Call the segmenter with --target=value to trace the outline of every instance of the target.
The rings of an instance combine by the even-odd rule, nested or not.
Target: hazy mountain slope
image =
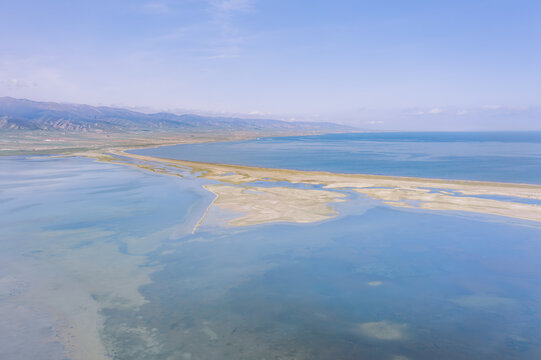
[[[38,102],[25,99],[16,99],[8,97],[0,97],[0,129],[7,130],[51,130],[74,131],[115,131],[165,129],[174,129],[196,131],[215,130],[240,131],[352,131],[351,127],[329,123],[305,122],[291,122],[275,120],[201,116],[188,114],[184,115],[179,115],[168,113],[145,114],[120,108],[104,107],[96,107],[88,105],[54,103],[50,102]]]

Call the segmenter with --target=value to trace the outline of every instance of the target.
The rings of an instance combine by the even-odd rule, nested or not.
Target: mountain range
[[[148,114],[121,108],[47,102],[39,102],[26,99],[17,99],[9,97],[0,97],[0,130],[53,130],[73,132],[111,132],[165,130],[176,130],[193,132],[218,130],[223,131],[275,131],[330,132],[351,131],[355,128],[337,124],[318,122],[292,122],[279,120],[205,116],[189,114],[178,115],[164,112]]]

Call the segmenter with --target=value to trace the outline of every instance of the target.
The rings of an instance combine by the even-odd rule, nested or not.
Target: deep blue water
[[[134,153],[175,159],[276,168],[283,168],[303,170],[317,170],[341,173],[353,173],[455,179],[541,184],[541,132],[450,132],[434,133],[368,133],[334,134],[315,136],[264,138],[256,140],[167,146],[149,149],[133,150]]]

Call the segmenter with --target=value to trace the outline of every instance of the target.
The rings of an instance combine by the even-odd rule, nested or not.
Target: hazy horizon
[[[541,3],[534,1],[459,1],[447,4],[424,1],[407,2],[389,1],[374,3],[351,1],[328,2],[320,1],[301,2],[242,0],[131,1],[79,3],[59,0],[46,2],[23,1],[0,4],[3,52],[0,56],[0,95],[35,100],[121,107],[142,111],[162,111],[306,121],[328,121],[374,130],[541,130],[541,104],[538,95],[541,89],[540,48],[535,45],[541,34]]]

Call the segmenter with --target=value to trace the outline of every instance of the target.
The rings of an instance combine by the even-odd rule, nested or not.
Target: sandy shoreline
[[[113,149],[110,154],[146,162],[180,166],[191,169],[205,179],[216,180],[222,183],[250,188],[249,183],[264,181],[269,183],[283,181],[295,184],[319,185],[328,190],[340,190],[349,189],[392,206],[435,210],[462,211],[480,213],[541,222],[541,206],[520,201],[520,199],[541,200],[541,185],[475,181],[420,178],[354,174],[344,174],[316,171],[307,171],[264,168],[234,165],[207,163],[160,158],[129,153]],[[288,211],[286,216],[273,216],[274,221],[307,222],[307,209],[299,210],[310,196],[298,196],[304,191],[314,191],[284,187],[280,194],[275,193],[272,205],[268,204],[268,210],[262,210],[261,197],[243,195],[247,192],[238,192],[236,197],[230,195],[231,190],[224,191],[220,188],[208,188],[219,197],[214,203],[227,209],[241,209],[251,220],[246,222],[240,221],[231,223],[240,226],[254,223],[254,219],[260,218],[255,223],[269,222],[269,217],[261,217],[262,213],[270,214],[277,208],[291,206],[292,199],[296,199],[294,207],[297,211]],[[312,209],[312,221],[319,221],[322,214]],[[495,198],[482,198],[482,196],[500,196],[510,198],[506,201]],[[269,188],[258,188],[257,191],[269,194]],[[115,162],[122,162],[120,158],[113,158]],[[140,167],[149,167],[143,164],[134,164]],[[333,201],[324,198],[325,203],[323,205]],[[247,202],[241,207],[240,200]],[[258,212],[259,217],[251,213]]]

